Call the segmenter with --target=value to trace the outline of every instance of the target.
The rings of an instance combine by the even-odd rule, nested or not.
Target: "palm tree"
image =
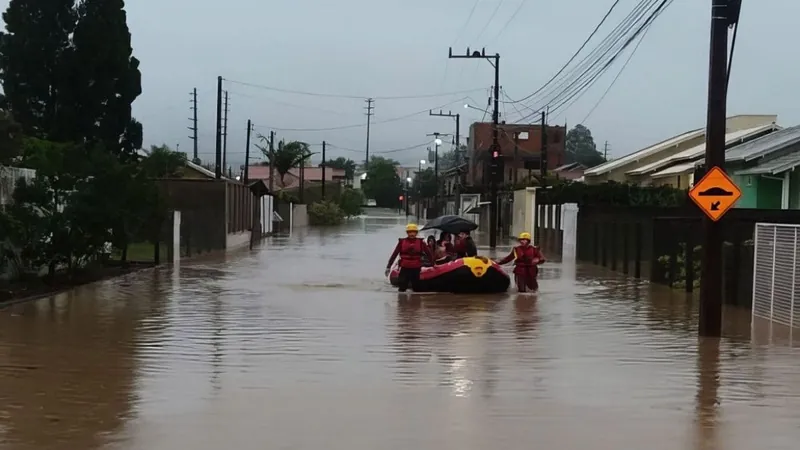
[[[287,143],[280,141],[276,149],[271,153],[269,149],[269,139],[262,135],[258,135],[258,139],[266,144],[256,145],[270,164],[280,176],[281,186],[286,186],[285,177],[292,169],[300,167],[312,154],[307,143],[298,141],[291,141]]]

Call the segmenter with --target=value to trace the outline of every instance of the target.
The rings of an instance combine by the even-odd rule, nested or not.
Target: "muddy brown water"
[[[800,436],[800,359],[790,336],[763,327],[752,337],[748,312],[727,310],[724,339],[697,341],[695,299],[593,269],[556,263],[543,267],[540,294],[478,297],[442,295],[399,296],[383,281],[382,268],[403,223],[392,218],[368,218],[335,230],[309,230],[270,239],[259,249],[234,253],[221,259],[185,263],[179,268],[140,272],[49,298],[0,309],[0,449],[121,449],[126,450],[235,449],[522,449],[795,449]]]

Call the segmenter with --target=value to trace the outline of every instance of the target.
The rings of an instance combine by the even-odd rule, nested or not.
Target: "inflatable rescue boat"
[[[461,258],[444,264],[422,268],[417,292],[481,293],[501,293],[507,291],[511,282],[510,278],[503,268],[490,259],[481,256]],[[398,286],[399,266],[395,265],[389,275],[390,283],[394,286]]]

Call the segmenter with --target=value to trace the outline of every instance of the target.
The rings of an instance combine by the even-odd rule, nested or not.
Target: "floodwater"
[[[119,449],[123,450],[312,449],[382,450],[433,449],[702,449],[741,450],[796,449],[800,435],[800,356],[785,333],[758,334],[752,340],[748,312],[727,310],[725,339],[697,341],[696,308],[693,299],[593,269],[552,262],[543,268],[540,294],[479,297],[440,295],[397,296],[383,280],[383,268],[395,238],[402,234],[403,219],[367,218],[336,230],[309,230],[267,240],[260,249],[230,254],[225,259],[184,262],[180,268],[140,272],[40,301],[17,304],[0,311],[0,449],[41,450]]]

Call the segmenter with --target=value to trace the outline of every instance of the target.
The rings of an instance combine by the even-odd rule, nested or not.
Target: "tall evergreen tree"
[[[77,8],[78,19],[73,38],[73,47],[69,58],[70,76],[73,86],[71,102],[75,109],[73,128],[75,135],[72,139],[98,140],[104,143],[107,149],[121,156],[132,155],[142,144],[142,125],[132,117],[132,104],[142,92],[139,60],[132,56],[131,35],[128,27],[124,0],[83,0]]]
[[[11,0],[3,16],[7,31],[0,33],[0,77],[5,95],[4,106],[14,117],[26,134],[43,138],[49,137],[57,121],[63,91],[67,81],[63,68],[64,55],[70,45],[70,39],[75,27],[75,0]]]

